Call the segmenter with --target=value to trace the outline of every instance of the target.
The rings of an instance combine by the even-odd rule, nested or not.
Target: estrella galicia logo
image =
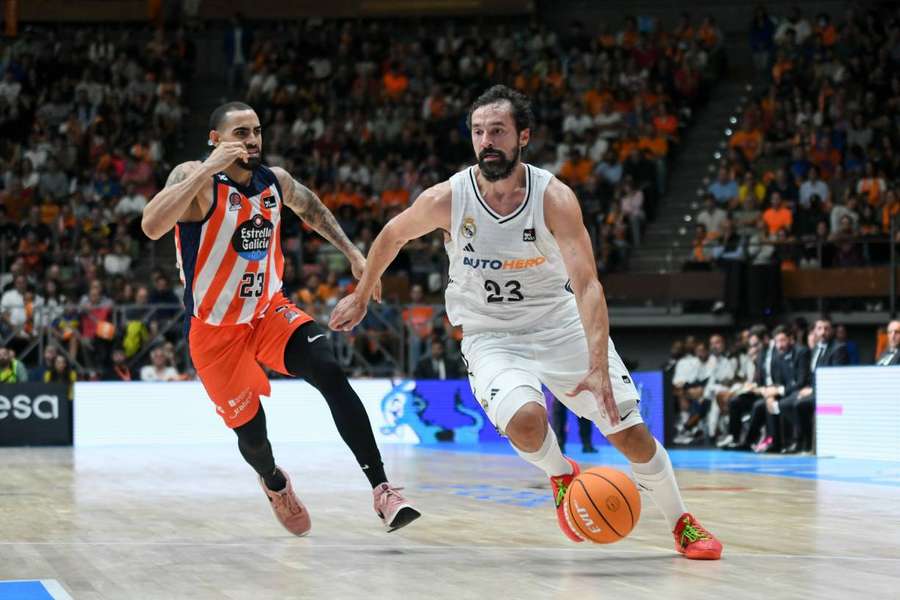
[[[536,234],[534,228],[523,229],[523,242],[532,242],[536,241]]]
[[[274,228],[270,221],[257,214],[249,220],[242,223],[236,230],[232,238],[232,246],[239,256],[249,261],[258,261],[264,259],[267,255]]]

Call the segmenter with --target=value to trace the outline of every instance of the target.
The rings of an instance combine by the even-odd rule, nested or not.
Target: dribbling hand
[[[618,425],[621,419],[618,408],[613,395],[607,367],[603,369],[597,368],[591,370],[572,391],[565,394],[570,397],[576,397],[580,392],[588,391],[593,394],[597,402],[598,407],[602,415],[606,416],[612,426]]]
[[[335,331],[350,331],[363,319],[367,311],[367,302],[364,302],[356,293],[352,293],[339,301],[332,313],[329,323],[329,327]]]
[[[214,173],[222,171],[230,166],[237,160],[242,160],[247,161],[249,157],[247,151],[242,142],[220,142],[209,156],[204,162],[204,166]]]

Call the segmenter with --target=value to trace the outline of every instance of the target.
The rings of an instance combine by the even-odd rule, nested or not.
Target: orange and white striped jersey
[[[208,324],[220,326],[247,323],[263,315],[273,296],[281,290],[284,260],[280,240],[282,197],[280,186],[274,173],[266,166],[257,166],[247,186],[233,181],[222,172],[212,176],[213,193],[211,207],[202,222],[179,222],[174,230],[178,265],[184,287],[184,302],[188,316],[186,328],[192,316]]]

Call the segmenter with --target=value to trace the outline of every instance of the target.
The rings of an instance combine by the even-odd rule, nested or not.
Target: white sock
[[[680,516],[687,512],[675,479],[674,472],[667,451],[656,439],[656,454],[646,463],[631,463],[634,477],[640,488],[647,492],[655,503],[663,513],[669,525],[670,530],[674,530]]]
[[[525,452],[513,446],[517,453],[524,459],[545,472],[549,477],[572,473],[572,466],[564,458],[558,444],[557,439],[552,429],[548,427],[546,436],[540,449],[535,452]]]

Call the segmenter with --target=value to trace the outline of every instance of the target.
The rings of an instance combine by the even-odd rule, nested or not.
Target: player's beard
[[[248,158],[246,161],[239,159],[234,162],[239,167],[245,170],[252,171],[256,169],[261,163],[261,151],[260,154]]]
[[[478,157],[478,164],[481,173],[487,181],[492,182],[498,181],[507,178],[512,172],[518,162],[521,150],[519,146],[516,146],[515,153],[511,159],[507,159],[503,151],[495,148],[486,149],[481,152]],[[492,155],[497,157],[494,161],[488,161],[484,160],[487,155]]]

